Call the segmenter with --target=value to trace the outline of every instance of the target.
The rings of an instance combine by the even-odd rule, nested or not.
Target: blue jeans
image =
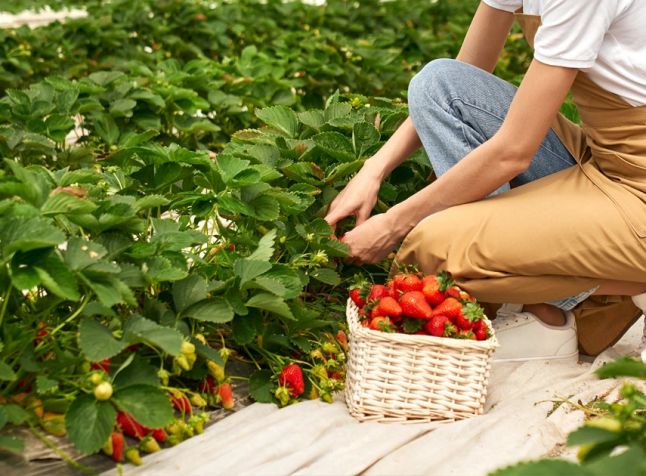
[[[408,93],[409,114],[437,176],[442,175],[471,151],[492,137],[501,126],[517,89],[511,84],[474,66],[456,60],[438,59],[427,64],[410,82]],[[503,193],[513,187],[527,183],[575,165],[575,160],[551,128],[535,155],[528,169],[492,193],[492,195]],[[569,311],[592,294],[594,289],[581,294],[549,303]]]

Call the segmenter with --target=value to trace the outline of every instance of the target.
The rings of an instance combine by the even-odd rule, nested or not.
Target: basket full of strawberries
[[[359,420],[394,421],[453,421],[483,413],[492,355],[497,344],[490,322],[475,299],[456,285],[447,272],[425,276],[415,271],[398,273],[385,284],[363,284],[351,288],[347,306],[350,346],[348,358],[345,397],[350,413]]]

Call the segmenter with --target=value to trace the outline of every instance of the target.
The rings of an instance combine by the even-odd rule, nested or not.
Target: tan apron
[[[600,88],[580,71],[572,87],[572,94],[582,120],[581,128],[559,115],[552,127],[579,165],[569,168],[491,198],[450,208],[426,218],[415,227],[403,242],[395,260],[404,263],[416,263],[426,274],[446,269],[453,274],[458,284],[483,302],[492,303],[509,302],[527,304],[550,301],[574,295],[598,285],[605,280],[646,282],[646,106],[633,107],[616,95]],[[580,351],[594,356],[617,341],[641,313],[628,297],[593,296],[576,308]],[[516,14],[530,45],[540,24],[540,17]]]

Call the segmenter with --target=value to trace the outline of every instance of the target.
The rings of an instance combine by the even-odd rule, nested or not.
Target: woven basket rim
[[[383,332],[363,327],[359,324],[358,313],[359,309],[350,297],[347,302],[346,315],[351,332],[357,336],[375,342],[382,341],[406,344],[423,345],[438,345],[457,350],[470,350],[487,351],[499,347],[491,322],[485,314],[484,318],[485,322],[492,335],[489,339],[480,341],[468,339],[462,339],[422,335]]]

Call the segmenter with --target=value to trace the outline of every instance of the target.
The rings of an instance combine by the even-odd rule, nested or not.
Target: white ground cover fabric
[[[31,27],[35,27],[42,26],[55,21],[63,21],[68,18],[79,18],[87,16],[87,11],[79,9],[67,9],[59,11],[53,11],[50,9],[45,9],[41,11],[24,11],[17,14],[4,13],[0,12],[0,28],[15,28],[23,25],[27,25]]]
[[[332,405],[316,401],[309,401],[281,409],[269,404],[254,404],[209,427],[205,432],[175,447],[147,456],[140,467],[124,466],[125,475],[254,475],[407,475],[460,476],[483,475],[502,466],[547,455],[573,459],[575,450],[564,446],[567,434],[583,422],[583,413],[566,404],[554,409],[553,401],[566,396],[573,402],[588,402],[594,398],[616,399],[623,380],[598,380],[592,372],[605,362],[626,354],[635,354],[643,324],[641,320],[613,347],[591,362],[568,363],[538,362],[493,364],[485,415],[447,424],[358,423],[348,413],[341,398]],[[117,474],[115,470],[103,474],[112,476]]]

